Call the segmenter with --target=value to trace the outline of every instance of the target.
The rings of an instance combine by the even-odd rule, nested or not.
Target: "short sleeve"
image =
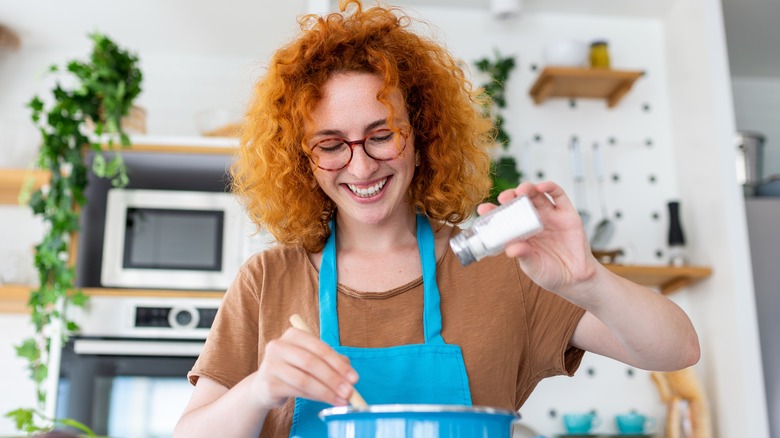
[[[239,272],[234,281],[226,292],[218,311],[202,352],[188,375],[189,380],[194,386],[201,375],[211,379],[228,388],[232,388],[246,376],[258,369],[258,329],[259,301],[255,285],[257,272],[250,275],[245,265]]]
[[[554,293],[540,287],[522,274],[525,292],[523,296],[526,311],[531,353],[530,367],[531,375],[540,379],[556,375],[573,375],[579,366],[584,355],[585,351],[568,345],[578,324],[585,312],[583,308],[577,306]]]

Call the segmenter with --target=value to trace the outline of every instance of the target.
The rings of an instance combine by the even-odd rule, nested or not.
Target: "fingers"
[[[500,193],[497,198],[501,205],[519,196],[527,196],[533,203],[535,208],[541,213],[557,210],[562,211],[576,211],[575,207],[563,189],[557,184],[551,181],[547,181],[536,184],[528,182],[522,183],[515,188],[506,190]],[[483,204],[478,207],[478,212],[481,216],[496,207],[491,204]]]
[[[288,397],[299,397],[321,401],[335,405],[345,405],[353,390],[353,384],[357,382],[358,376],[345,356],[341,355],[316,337],[294,328],[290,328],[278,339],[268,343],[265,350],[265,355],[258,374],[268,392],[269,398],[277,403],[283,403]]]
[[[315,360],[319,366],[322,361],[330,367],[328,368],[338,372],[343,375],[351,374],[354,375],[354,381],[357,381],[357,375],[350,365],[348,358],[338,353],[331,347],[316,336],[294,328],[286,330],[282,338],[304,350],[303,353],[307,355],[307,359]]]
[[[288,383],[300,389],[304,397],[326,401],[331,400],[335,402],[330,404],[345,404],[352,391],[352,386],[358,379],[347,358],[339,354],[329,346],[316,337],[296,329],[288,329],[283,337],[291,346],[287,362],[302,373],[298,375],[292,375]]]
[[[508,189],[501,192],[497,197],[499,204],[504,204],[520,196],[525,196],[529,197],[537,209],[545,207],[554,207],[555,205],[550,196],[545,192],[548,190],[557,190],[556,194],[560,197],[565,194],[555,183],[543,183],[539,185],[535,185],[529,182],[525,182],[513,189]],[[484,203],[477,206],[477,214],[484,215],[498,207],[491,203]]]
[[[490,211],[496,208],[497,208],[497,206],[491,203],[484,203],[477,206],[477,213],[481,216],[485,215],[486,214]]]
[[[559,185],[551,181],[546,181],[538,184],[535,187],[538,193],[543,193],[548,198],[549,202],[556,206],[573,206],[565,192]]]

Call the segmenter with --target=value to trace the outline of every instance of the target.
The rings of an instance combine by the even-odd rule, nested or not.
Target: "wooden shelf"
[[[230,155],[234,155],[238,152],[239,138],[217,137],[208,137],[198,136],[194,137],[184,136],[179,137],[175,136],[155,136],[142,135],[138,136],[131,136],[132,147],[124,148],[115,144],[113,148],[122,152],[145,152],[179,154]],[[104,143],[103,149],[108,149],[108,145]]]
[[[641,285],[658,288],[662,294],[668,294],[680,289],[688,286],[708,277],[712,274],[712,269],[707,267],[689,266],[678,267],[668,266],[627,265],[611,264],[604,264],[609,270],[618,275]]]
[[[161,289],[132,289],[110,288],[82,288],[83,292],[89,296],[111,296],[134,297],[147,297],[170,298],[222,298],[225,291],[205,290],[183,290]]]
[[[187,155],[195,154],[212,155],[233,155],[237,152],[237,148],[218,146],[182,146],[171,144],[135,144],[128,148],[121,149],[115,148],[114,150],[123,153],[145,152],[152,153],[186,154]],[[108,146],[104,145],[103,149],[108,150]]]
[[[557,67],[546,67],[541,73],[529,92],[537,105],[543,103],[546,99],[555,97],[574,98],[601,98],[606,99],[608,107],[613,108],[631,88],[636,80],[644,74],[642,71],[589,68]]]
[[[222,155],[231,156],[237,153],[237,139],[225,138],[213,138],[137,137],[138,142],[128,148],[120,149],[116,145],[115,148],[123,153],[151,153]],[[19,194],[30,177],[32,181],[31,193],[49,181],[49,172],[36,169],[0,169],[0,205],[18,205]]]
[[[30,177],[32,184],[31,191],[35,191],[49,180],[49,173],[41,170],[21,169],[0,169],[0,205],[18,205],[19,194]]]
[[[31,286],[26,285],[6,284],[4,285],[0,285],[0,313],[9,313],[26,314],[30,312],[27,306],[28,298]]]

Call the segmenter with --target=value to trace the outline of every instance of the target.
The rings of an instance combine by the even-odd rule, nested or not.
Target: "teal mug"
[[[643,434],[650,430],[654,425],[654,419],[633,411],[629,413],[616,415],[615,419],[618,430],[621,434]]]
[[[591,430],[600,424],[600,420],[595,412],[589,413],[568,413],[563,415],[563,419],[566,430],[568,434],[588,434]]]

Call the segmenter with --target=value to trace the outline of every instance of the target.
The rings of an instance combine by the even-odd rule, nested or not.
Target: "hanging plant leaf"
[[[517,170],[517,165],[516,161],[513,157],[503,156],[491,163],[491,170],[493,177],[493,185],[490,194],[490,198],[492,202],[496,202],[498,194],[502,191],[516,187],[519,183],[521,175]]]
[[[14,410],[5,415],[14,421],[18,430],[28,433],[49,430],[56,424],[67,424],[91,435],[89,428],[71,420],[48,418],[44,413],[47,395],[42,384],[48,376],[52,334],[66,337],[79,326],[67,319],[65,310],[69,306],[83,306],[88,298],[80,291],[74,292],[74,272],[69,259],[72,235],[79,227],[80,208],[87,202],[84,193],[88,180],[85,148],[97,151],[91,168],[97,175],[109,177],[115,186],[124,186],[128,181],[124,163],[119,155],[106,163],[100,142],[105,140],[111,149],[117,137],[121,145],[130,145],[130,139],[122,130],[120,121],[129,111],[141,90],[142,74],[138,66],[138,56],[120,48],[105,35],[94,33],[89,35],[94,45],[88,61],[74,60],[66,63],[65,69],[55,65],[51,66],[49,72],[73,75],[76,85],[71,89],[57,83],[51,91],[51,101],[34,96],[27,105],[31,112],[31,119],[43,137],[36,164],[50,174],[50,183],[26,197],[33,212],[43,220],[45,233],[41,242],[35,246],[34,262],[40,285],[29,294],[30,317],[35,329],[35,336],[23,341],[16,349],[17,355],[27,361],[31,377],[35,383],[38,404],[35,408]],[[111,132],[107,138],[92,140],[85,135],[88,122],[96,136]],[[61,334],[55,332],[51,326],[56,320],[65,331]]]
[[[515,61],[513,57],[503,57],[496,48],[493,59],[485,58],[476,61],[475,65],[479,71],[488,74],[491,79],[481,86],[483,93],[490,98],[483,109],[483,113],[492,120],[495,130],[495,139],[504,151],[509,149],[511,138],[505,129],[505,120],[500,111],[506,107],[505,87],[511,72],[515,66]],[[488,201],[496,203],[498,193],[504,190],[516,187],[520,182],[522,175],[518,170],[515,159],[509,156],[501,156],[491,163],[491,175],[493,182]]]
[[[508,181],[519,181],[521,175],[517,168],[517,164],[515,158],[510,156],[502,156],[496,161],[494,161],[496,177]]]

